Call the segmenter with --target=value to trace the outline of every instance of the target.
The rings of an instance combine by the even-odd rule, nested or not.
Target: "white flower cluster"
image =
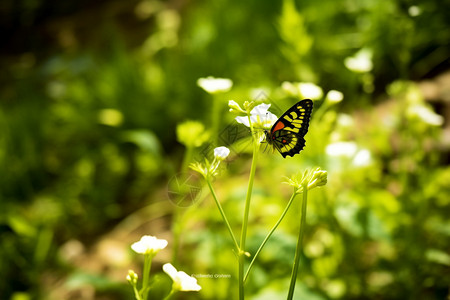
[[[163,267],[163,271],[169,275],[173,281],[172,289],[176,291],[199,291],[202,287],[197,283],[197,279],[188,275],[182,271],[177,271],[175,267],[171,263],[166,263]],[[160,250],[164,249],[168,244],[167,240],[157,238],[153,236],[145,235],[139,240],[141,241],[136,242],[131,245],[132,250],[139,254],[149,255],[152,257],[157,254]],[[138,275],[132,270],[129,270],[127,277],[127,279],[135,288],[138,279]]]
[[[250,128],[250,122],[253,126],[253,127],[265,129],[270,129],[273,124],[279,118],[272,113],[268,111],[271,105],[263,103],[255,106],[254,102],[248,103],[244,103],[244,106],[246,109],[242,109],[234,100],[230,100],[228,104],[230,108],[230,112],[247,114],[247,116],[238,116],[234,119],[239,123],[244,125]],[[249,116],[247,112],[247,107],[250,111]]]

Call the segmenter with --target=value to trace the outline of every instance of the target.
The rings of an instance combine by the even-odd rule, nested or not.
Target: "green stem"
[[[172,222],[173,241],[172,260],[172,264],[176,264],[178,260],[178,252],[180,247],[180,243],[181,229],[182,227],[180,223],[181,221],[181,214],[182,214],[180,206],[176,206],[174,210]],[[195,148],[191,146],[187,146],[183,160],[181,168],[181,174],[186,174],[189,169],[189,165],[192,160],[194,149]]]
[[[176,292],[176,290],[172,288],[171,292],[162,300],[169,300]]]
[[[252,134],[253,140],[253,157],[252,161],[247,192],[244,211],[244,216],[242,226],[240,243],[239,260],[239,299],[242,300],[244,299],[244,276],[245,248],[248,220],[251,198],[256,169],[256,165],[258,156],[259,149],[259,145],[254,136],[253,128],[249,116],[250,126]]]
[[[181,210],[179,206],[174,207],[172,223],[173,240],[172,259],[172,263],[176,265],[178,261],[178,253],[180,246],[181,227],[182,227],[180,223],[181,221]]]
[[[182,164],[181,171],[182,174],[186,173],[188,171],[189,165],[192,160],[193,153],[194,151],[194,147],[190,146],[188,146],[185,153]]]
[[[145,254],[144,268],[143,273],[143,282],[142,287],[140,292],[142,296],[143,300],[146,300],[148,296],[149,285],[149,281],[151,268],[152,258],[153,258],[151,254]]]
[[[253,258],[245,274],[244,279],[244,284],[247,279],[250,271],[257,257],[262,249],[273,233],[279,225],[285,216],[291,205],[297,194],[295,191],[294,191],[285,209],[280,217],[276,223],[267,235],[260,246]]]
[[[314,118],[316,120],[322,120],[323,117],[331,105],[330,104],[328,100],[325,100],[321,106],[319,107],[315,113]]]
[[[289,290],[287,299],[292,300],[294,292],[297,276],[300,260],[301,251],[302,247],[302,242],[304,230],[304,226],[306,217],[307,199],[307,191],[308,193],[307,183],[303,184],[303,197],[301,211],[300,226],[298,239],[297,243],[296,250],[291,278]]]
[[[139,293],[135,284],[133,284],[133,289],[136,300],[142,300],[141,295]]]
[[[220,112],[221,106],[217,95],[212,95],[213,97],[212,101],[213,101],[212,111],[211,118],[212,116],[211,125],[210,131],[211,133],[212,141],[213,145],[217,145],[218,134],[219,124],[221,119]]]
[[[223,209],[219,201],[218,200],[209,178],[206,179],[209,188],[214,200],[227,227],[235,246],[237,250],[238,252],[239,250],[239,246],[236,239],[234,235],[231,227]]]

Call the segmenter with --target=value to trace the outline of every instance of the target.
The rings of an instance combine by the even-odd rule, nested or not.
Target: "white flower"
[[[323,91],[321,87],[313,83],[307,82],[290,82],[286,81],[282,83],[281,87],[283,91],[284,91],[291,96],[297,97],[308,98],[313,100],[317,100],[322,98],[323,94]]]
[[[322,88],[312,83],[299,83],[298,86],[299,91],[301,96],[305,98],[308,98],[314,100],[320,99],[323,95],[323,93]]]
[[[328,101],[333,103],[337,103],[342,101],[344,97],[342,92],[335,90],[331,90],[327,93],[326,98]]]
[[[233,83],[230,79],[222,78],[217,78],[210,76],[209,77],[203,78],[199,78],[197,81],[197,85],[199,86],[207,92],[211,94],[219,93],[222,92],[226,92],[230,90],[233,84]]]
[[[371,71],[373,67],[372,58],[372,51],[369,49],[364,48],[357,52],[354,56],[350,57],[347,57],[344,61],[345,66],[350,70],[354,72],[361,73],[363,73]]]
[[[173,289],[180,291],[197,291],[201,290],[201,286],[197,284],[197,279],[186,274],[185,272],[181,271],[177,271],[175,267],[171,264],[167,263],[163,265],[163,271],[170,276],[173,281]]]
[[[326,147],[326,151],[327,155],[332,156],[343,156],[351,158],[352,157],[356,154],[357,148],[357,144],[353,142],[336,142],[331,144],[330,144]]]
[[[225,160],[228,156],[230,154],[230,150],[226,147],[222,146],[214,149],[214,157],[219,160]]]
[[[270,129],[273,124],[278,119],[277,116],[268,111],[270,104],[263,103],[253,108],[250,112],[250,119],[253,125],[257,127],[265,128],[266,129]],[[249,119],[246,115],[242,117],[236,117],[235,120],[239,123],[244,125],[250,128]]]
[[[166,240],[162,239],[157,239],[157,238],[153,236],[143,235],[139,242],[136,242],[131,245],[132,250],[140,254],[150,254],[154,255],[158,252],[166,247],[168,243]]]
[[[419,105],[415,105],[411,106],[408,110],[408,114],[411,116],[416,116],[426,123],[433,126],[439,126],[443,124],[444,123],[444,119],[441,115],[437,114],[432,110],[428,107],[423,105],[417,104]]]
[[[358,151],[353,159],[353,162],[352,162],[354,166],[362,167],[370,165],[371,161],[372,163],[372,159],[371,152],[367,149],[362,149]]]
[[[214,149],[214,159],[212,163],[210,163],[207,159],[204,164],[197,162],[190,165],[190,168],[199,173],[205,178],[216,176],[218,173],[217,171],[219,166],[221,162],[222,161],[226,159],[230,153],[230,150],[226,147],[222,146]]]
[[[330,144],[326,147],[326,151],[327,155],[337,157],[345,157],[352,160],[352,164],[356,167],[362,167],[369,166],[372,162],[372,155],[370,150],[363,148],[359,148],[355,142],[336,142]]]

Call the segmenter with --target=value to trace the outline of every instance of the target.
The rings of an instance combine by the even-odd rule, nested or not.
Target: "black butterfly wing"
[[[283,157],[290,156],[292,157],[303,149],[305,145],[305,141],[304,137],[308,131],[310,119],[313,107],[313,102],[308,98],[297,103],[284,113],[273,125],[268,136],[269,140],[268,142],[274,145],[274,146],[280,153]]]

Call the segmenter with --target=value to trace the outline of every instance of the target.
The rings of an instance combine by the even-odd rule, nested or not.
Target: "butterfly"
[[[284,159],[288,155],[292,157],[303,149],[305,145],[305,141],[304,137],[308,131],[309,123],[313,107],[313,102],[309,99],[305,99],[298,102],[283,114],[273,125],[270,131],[265,131],[266,142],[278,150]]]

